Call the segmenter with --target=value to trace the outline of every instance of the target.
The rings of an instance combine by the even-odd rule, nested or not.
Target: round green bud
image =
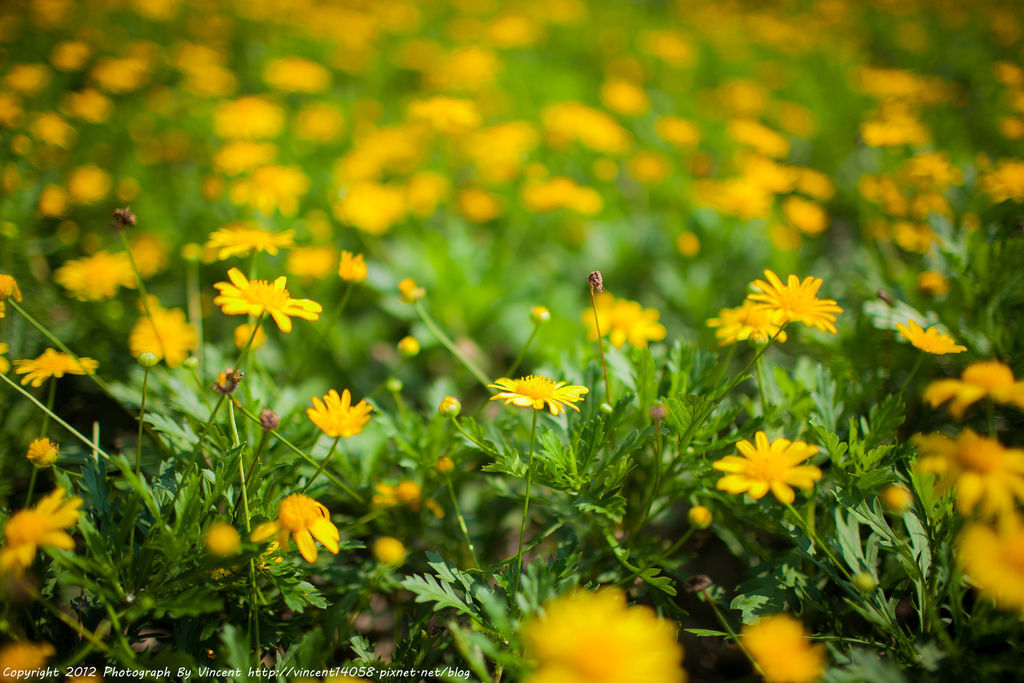
[[[157,365],[159,361],[159,359],[157,355],[151,352],[144,352],[139,354],[136,359],[140,366],[147,369],[151,368]]]

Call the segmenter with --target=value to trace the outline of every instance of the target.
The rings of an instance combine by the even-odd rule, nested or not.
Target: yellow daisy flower
[[[637,302],[624,299],[616,299],[611,293],[603,292],[596,297],[596,307],[598,322],[602,336],[607,336],[611,344],[620,349],[626,342],[635,347],[642,348],[647,346],[648,341],[659,341],[666,337],[666,329],[658,322],[659,312],[654,308],[645,309]],[[593,311],[589,309],[583,313],[582,318],[591,340],[597,340],[597,334]]]
[[[980,524],[970,524],[961,534],[958,541],[958,556],[965,573],[971,582],[983,596],[994,602],[1001,608],[1013,610],[1024,616],[1024,519],[1014,514],[1007,523],[995,528]]]
[[[330,552],[336,555],[339,551],[340,534],[337,528],[330,520],[330,515],[326,507],[306,495],[300,493],[290,495],[281,501],[278,512],[278,519],[260,525],[252,532],[250,540],[257,543],[273,536],[282,549],[288,550],[289,544],[289,535],[293,538],[302,556],[307,562],[314,563],[319,555],[313,538],[317,539]]]
[[[367,268],[362,254],[354,254],[344,249],[341,253],[338,273],[342,280],[354,283],[358,283],[364,281],[367,276]]]
[[[150,297],[148,301],[149,315],[143,315],[134,326],[129,337],[129,348],[132,356],[137,358],[142,353],[153,353],[159,359],[163,359],[169,367],[179,367],[188,356],[189,352],[197,348],[197,333],[194,326],[186,320],[184,312],[179,309],[163,309],[155,297]]]
[[[291,248],[294,243],[293,239],[294,231],[290,230],[275,233],[255,227],[246,223],[238,223],[226,226],[212,233],[207,242],[206,249],[217,249],[217,259],[222,260],[236,256],[244,256],[253,251],[262,251],[275,256],[280,248]]]
[[[538,666],[526,679],[527,683],[684,683],[688,677],[682,667],[683,647],[677,642],[675,625],[657,616],[652,608],[644,606],[628,606],[625,594],[617,588],[606,588],[596,592],[582,591],[557,598],[544,604],[544,614],[529,620],[522,629],[528,655]]]
[[[962,374],[960,379],[945,379],[932,382],[923,392],[923,399],[934,408],[950,399],[949,412],[957,419],[961,419],[965,411],[970,405],[987,396],[997,403],[1011,403],[1024,410],[1024,382],[1015,381],[1012,371],[1006,364],[994,360],[974,363],[968,366]]]
[[[489,400],[504,400],[506,405],[511,404],[521,407],[531,407],[537,410],[543,410],[546,404],[551,414],[556,416],[565,412],[566,406],[579,412],[579,408],[573,404],[584,399],[582,395],[590,392],[587,387],[576,385],[568,385],[564,382],[557,383],[543,376],[530,375],[516,380],[502,377],[487,387],[502,390]]]
[[[916,437],[917,445],[923,457],[917,464],[917,470],[939,474],[937,489],[940,493],[955,487],[958,511],[963,515],[968,515],[981,503],[981,513],[987,517],[1001,516],[1005,518],[1014,512],[1014,498],[1024,502],[1024,449],[1005,448],[996,440],[981,436],[967,428],[954,440],[939,434]]]
[[[27,375],[20,381],[22,385],[30,384],[35,387],[41,386],[44,381],[52,377],[59,378],[67,374],[74,374],[81,375],[90,374],[98,368],[98,361],[87,357],[80,357],[78,361],[66,354],[55,350],[48,347],[41,355],[34,359],[14,360],[15,373]]]
[[[45,468],[51,466],[57,459],[59,455],[59,450],[58,446],[47,438],[43,437],[32,441],[30,444],[26,454],[27,459],[37,468]]]
[[[220,306],[225,315],[251,315],[256,316],[266,313],[270,314],[282,332],[289,333],[293,327],[289,315],[311,321],[317,321],[323,307],[318,303],[309,299],[292,299],[286,287],[286,276],[280,276],[272,283],[262,280],[249,280],[236,268],[232,268],[227,272],[231,282],[221,282],[214,285],[220,292],[213,303]]]
[[[715,333],[721,346],[728,345],[751,338],[757,341],[765,342],[773,338],[778,342],[785,342],[787,338],[786,332],[781,330],[781,312],[759,306],[750,301],[746,301],[739,307],[722,309],[717,318],[712,318],[707,321],[708,326],[718,328]]]
[[[63,287],[75,298],[81,301],[99,301],[112,298],[121,287],[136,288],[136,281],[127,252],[112,253],[101,250],[90,256],[66,262],[54,272],[54,280]]]
[[[896,325],[897,329],[902,337],[910,341],[913,346],[928,353],[939,355],[962,352],[967,350],[965,346],[956,344],[950,336],[939,332],[936,328],[923,329],[914,320],[909,320],[906,326],[901,324]]]
[[[792,488],[810,489],[823,474],[817,466],[799,464],[819,451],[817,447],[800,441],[792,441],[782,438],[769,442],[767,435],[762,431],[757,431],[754,445],[743,439],[735,445],[742,455],[729,455],[713,463],[713,468],[728,474],[717,481],[716,488],[734,494],[748,493],[755,499],[761,499],[770,489],[778,501],[788,504],[793,502],[795,494]]]
[[[363,428],[369,421],[372,408],[365,400],[361,400],[358,404],[352,405],[350,392],[346,388],[340,396],[336,390],[332,389],[322,399],[316,397],[312,398],[314,408],[308,408],[306,412],[310,420],[328,436],[349,438],[362,432]]]
[[[794,321],[837,335],[837,330],[835,326],[836,314],[844,312],[834,299],[817,299],[817,293],[823,281],[819,278],[808,276],[801,283],[795,275],[790,274],[785,285],[776,274],[770,270],[764,270],[766,280],[754,280],[753,286],[760,291],[748,295],[747,299],[768,309],[781,312],[780,325]]]
[[[758,665],[766,683],[812,683],[819,680],[824,673],[825,663],[825,648],[820,645],[812,645],[800,622],[784,613],[760,618],[755,624],[745,625],[741,633],[741,643]]]
[[[32,563],[38,549],[42,547],[55,547],[67,550],[74,550],[74,541],[64,530],[74,525],[78,521],[82,499],[76,497],[65,499],[65,489],[57,488],[44,498],[33,508],[20,510],[11,516],[4,525],[4,533],[6,540],[6,546],[0,550],[0,569],[7,571],[19,571],[29,567]]]

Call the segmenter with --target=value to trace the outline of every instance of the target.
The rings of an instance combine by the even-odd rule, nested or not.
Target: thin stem
[[[926,354],[922,351],[918,356],[910,372],[904,382],[899,392],[902,396],[905,394],[922,363]]]
[[[100,640],[94,634],[89,631],[78,621],[73,619],[63,611],[54,606],[49,600],[45,598],[28,582],[24,582],[21,587],[28,591],[29,595],[44,606],[49,611],[61,621],[76,632],[81,637],[102,652],[109,652],[108,646]]]
[[[110,459],[110,456],[100,449],[97,442],[91,441],[63,420],[32,395],[4,374],[0,372],[0,379],[7,383],[32,402],[40,409],[46,413],[51,419],[63,427],[86,445],[96,453],[103,455],[104,458]]]
[[[149,320],[160,349],[161,358],[166,358],[166,351],[158,328],[150,310],[148,300],[149,296],[142,278],[138,271],[124,230],[120,230],[120,235],[123,245],[128,256],[129,262],[137,283],[141,296],[141,301],[144,312],[146,316]]]
[[[340,434],[339,436],[335,438],[327,454],[320,464],[320,466],[314,474],[306,483],[300,492],[303,493],[308,490],[317,477],[323,472],[334,453],[341,438]]]
[[[759,674],[763,675],[763,672],[757,662],[751,654],[746,648],[738,636],[729,624],[720,610],[716,602],[705,589],[699,592],[704,600],[713,610],[719,622],[732,639],[741,650],[751,663],[754,668]]]
[[[57,383],[55,378],[50,378],[49,385],[47,403],[47,408],[52,411],[55,400],[55,396]],[[49,425],[49,413],[45,413],[40,436],[45,438]]]
[[[590,285],[590,293],[595,325],[600,352],[601,361],[604,375],[605,390],[606,396],[606,402],[611,405],[610,385],[602,335],[596,303],[596,297],[593,285]]]
[[[538,332],[541,325],[535,322],[533,329],[528,339],[513,362],[503,376],[508,377],[512,377],[514,373],[521,363]]]
[[[336,306],[326,318],[322,317],[318,326],[318,333],[312,348],[319,348],[328,336],[331,330],[343,311],[355,287],[353,282],[348,282],[345,290],[341,298]],[[314,355],[308,352],[303,355],[302,361],[289,375],[284,385],[290,384],[292,379],[301,375],[306,368]]]
[[[451,339],[446,335],[426,311],[420,302],[416,301],[413,305],[418,314],[423,322],[446,348],[464,365],[485,388],[490,384],[490,381],[482,370],[469,358],[459,350]]]
[[[517,554],[516,553],[517,564],[517,568],[512,592],[513,600],[518,590],[521,576],[523,561],[523,547],[528,517],[528,510],[530,498],[532,479],[534,452],[536,427],[537,421],[537,410],[532,410],[532,417],[530,441],[530,449],[529,453],[524,504]]]
[[[30,507],[33,496],[38,473],[38,469],[33,465],[25,501],[25,508]]]
[[[765,382],[763,370],[763,357],[758,357],[755,363],[755,370],[758,388],[761,401],[762,411],[767,411],[768,407],[764,384]]]
[[[138,429],[135,468],[136,476],[140,473],[141,466],[142,444],[142,438],[145,421],[144,420],[146,405],[148,379],[150,374],[150,367],[144,368],[144,378],[141,391],[140,410],[138,420],[139,425]]]
[[[199,267],[198,260],[186,260],[186,290],[189,319],[196,329],[198,344],[198,352],[196,356],[198,361],[198,374],[200,387],[205,384],[205,345],[201,298],[199,287]]]
[[[479,564],[473,543],[469,533],[468,528],[458,502],[451,479],[446,472],[445,479],[447,485],[459,525],[465,539],[472,558],[472,568],[478,568]]]

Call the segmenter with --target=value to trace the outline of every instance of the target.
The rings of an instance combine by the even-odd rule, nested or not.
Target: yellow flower
[[[331,246],[313,246],[295,247],[289,254],[285,266],[285,270],[292,275],[304,278],[321,279],[333,272],[337,258],[337,250]]]
[[[397,347],[400,355],[405,358],[410,358],[416,356],[419,352],[421,348],[419,341],[414,337],[410,336],[406,336],[398,342]]]
[[[246,223],[235,223],[224,227],[211,234],[205,247],[218,250],[217,255],[218,260],[224,260],[233,256],[244,256],[255,250],[264,252],[275,256],[280,248],[289,248],[293,246],[294,230],[287,230],[276,233],[254,227]]]
[[[233,336],[233,340],[236,347],[240,350],[245,347],[253,333],[252,327],[247,324],[241,324],[234,329]],[[266,335],[261,326],[257,329],[250,348],[254,350],[262,347],[266,343],[267,339]]]
[[[965,411],[970,405],[987,396],[997,403],[1010,403],[1024,410],[1024,382],[1015,381],[1011,369],[1006,364],[993,360],[974,363],[968,366],[961,375],[961,379],[945,379],[932,382],[923,392],[923,399],[934,408],[950,399],[949,412],[957,419],[961,419]]]
[[[824,647],[811,644],[800,622],[784,613],[760,618],[755,624],[745,625],[741,633],[741,643],[758,665],[766,683],[813,683],[821,678],[825,667],[825,656]]]
[[[44,381],[52,377],[59,378],[67,374],[74,374],[81,375],[90,374],[98,368],[98,361],[85,357],[80,357],[78,361],[66,354],[55,350],[48,347],[41,355],[34,359],[14,360],[15,373],[27,375],[20,381],[22,385],[30,384],[35,387],[41,386]]]
[[[102,249],[91,256],[65,262],[54,274],[55,281],[67,290],[75,298],[81,301],[99,301],[112,298],[121,287],[136,288],[136,279],[126,252],[110,253]]]
[[[799,464],[818,452],[818,448],[803,442],[781,438],[770,442],[764,431],[757,431],[754,445],[743,439],[735,445],[742,455],[729,455],[713,463],[713,468],[728,474],[717,481],[716,488],[733,494],[748,493],[755,499],[761,499],[770,489],[778,501],[789,504],[796,498],[792,487],[810,489],[823,474],[817,466]]]
[[[696,505],[691,508],[688,513],[688,519],[691,525],[698,529],[705,529],[709,527],[713,520],[713,516],[711,512],[707,507],[700,505]]]
[[[372,549],[375,558],[380,564],[401,565],[406,560],[406,550],[404,544],[394,537],[385,536],[377,539],[374,543]]]
[[[638,116],[646,112],[650,107],[650,101],[644,90],[632,82],[621,79],[606,81],[601,88],[601,100],[608,108],[620,114],[628,116]]]
[[[413,121],[424,122],[431,128],[440,133],[452,135],[462,133],[479,127],[481,123],[481,117],[475,103],[469,100],[443,96],[439,96],[424,100],[416,100],[409,106],[409,119]]]
[[[340,111],[335,107],[325,103],[313,103],[304,107],[298,112],[295,124],[295,133],[298,138],[321,143],[330,142],[336,139],[341,132],[344,125],[344,119]]]
[[[779,311],[761,307],[748,300],[739,307],[722,309],[719,313],[719,317],[707,320],[707,326],[719,328],[715,333],[721,345],[728,345],[751,338],[757,341],[764,342],[774,338],[776,342],[785,342],[787,338],[786,332],[780,331],[782,315]]]
[[[162,240],[154,235],[141,234],[131,242],[130,251],[132,259],[140,276],[144,279],[148,278],[165,269],[168,264],[168,247]]]
[[[205,537],[206,548],[211,554],[220,557],[227,557],[238,553],[241,546],[240,536],[236,528],[230,524],[223,522],[214,522],[207,530]]]
[[[917,277],[917,285],[919,292],[926,295],[933,296],[944,296],[949,290],[949,285],[948,281],[942,274],[935,271],[924,271]]]
[[[803,233],[810,235],[817,235],[824,231],[828,224],[828,218],[823,208],[818,203],[795,196],[790,196],[782,203],[782,211],[788,222]]]
[[[312,398],[314,408],[308,408],[306,412],[310,420],[328,436],[348,438],[361,433],[364,427],[369,421],[372,408],[365,400],[361,400],[358,404],[352,405],[350,392],[346,388],[340,396],[336,390],[332,389],[322,399],[316,397]]]
[[[564,382],[557,383],[543,376],[530,375],[516,380],[501,377],[488,387],[502,390],[489,400],[504,400],[506,405],[511,404],[521,407],[531,407],[537,410],[543,410],[547,406],[552,415],[556,416],[565,412],[566,406],[579,412],[579,408],[573,403],[584,400],[582,396],[590,391],[587,387],[576,385],[568,385]]]
[[[317,321],[323,308],[320,304],[308,299],[292,299],[286,287],[286,276],[280,276],[272,283],[262,280],[247,280],[238,268],[232,268],[227,272],[231,282],[220,282],[213,285],[221,292],[212,303],[221,306],[224,315],[250,315],[257,316],[266,313],[270,314],[282,332],[289,333],[292,328],[291,316],[310,321]]]
[[[411,278],[406,278],[399,282],[397,286],[404,303],[414,303],[425,296],[425,289],[417,285],[416,281]]]
[[[4,525],[4,533],[6,540],[6,546],[0,550],[0,569],[17,572],[27,568],[31,565],[38,549],[42,547],[54,547],[66,550],[74,550],[74,541],[64,530],[74,525],[79,517],[82,499],[76,497],[65,500],[65,489],[57,488],[44,498],[33,508],[20,510],[11,516]]]
[[[9,349],[8,344],[4,343],[0,343],[0,373],[6,374],[10,368],[10,362],[2,355],[7,353]]]
[[[391,226],[404,218],[408,208],[405,194],[401,188],[394,184],[385,184],[372,181],[355,182],[347,187],[346,191],[334,205],[334,215],[340,220],[370,234],[380,235],[389,231]]]
[[[603,292],[596,297],[596,306],[598,323],[602,336],[607,336],[611,344],[617,348],[622,347],[627,341],[630,345],[640,348],[646,347],[649,341],[658,341],[666,337],[666,329],[658,321],[660,314],[656,309],[645,309],[637,302],[624,299],[616,299],[610,292]],[[582,319],[591,340],[596,340],[598,331],[595,325],[594,312],[588,309],[583,312]]]
[[[43,437],[32,441],[28,449],[26,456],[29,461],[37,468],[45,468],[51,466],[57,459],[59,455],[59,450],[58,446],[47,438]]]
[[[355,254],[342,249],[338,272],[340,278],[346,281],[356,283],[364,281],[367,275],[367,268],[362,254]]]
[[[682,667],[683,649],[676,639],[676,628],[671,622],[659,618],[651,608],[644,606],[628,606],[625,594],[617,588],[606,588],[596,592],[582,591],[557,598],[544,604],[544,614],[527,622],[523,628],[523,635],[529,657],[537,662],[537,669],[526,678],[527,683],[685,683],[687,676]]]
[[[157,358],[164,360],[169,367],[178,367],[197,346],[197,334],[194,326],[186,320],[184,312],[179,309],[163,309],[155,297],[148,297],[148,315],[143,315],[134,326],[129,336],[129,348],[133,358],[147,352],[155,354]]]
[[[79,204],[93,204],[104,198],[109,192],[112,184],[110,176],[107,172],[95,165],[90,164],[72,170],[67,182],[68,193],[72,201]]]
[[[461,403],[459,399],[450,395],[446,395],[442,400],[438,408],[438,413],[445,417],[457,417],[461,411]]]
[[[236,179],[232,184],[230,191],[231,201],[237,206],[250,205],[263,214],[268,216],[278,211],[285,216],[292,216],[298,211],[300,198],[309,191],[310,179],[301,169],[295,166],[265,165],[255,169],[249,177]]]
[[[928,353],[939,355],[962,352],[967,350],[965,346],[957,345],[950,336],[939,332],[936,328],[923,329],[914,320],[908,320],[908,326],[900,324],[895,325],[901,336],[910,341],[913,346]]]
[[[214,113],[214,131],[219,137],[227,139],[269,139],[277,136],[283,127],[285,116],[284,109],[277,103],[262,96],[244,96],[232,101],[224,102],[218,105]]]
[[[16,280],[10,275],[0,273],[0,318],[5,317],[6,307],[5,301],[11,297],[17,302],[22,302],[22,294]]]
[[[893,514],[899,515],[904,513],[910,509],[914,502],[913,494],[903,485],[894,484],[888,486],[882,490],[879,496],[886,510]]]
[[[769,309],[780,311],[782,315],[780,324],[796,321],[821,330],[837,334],[837,330],[835,326],[836,314],[844,312],[833,299],[817,299],[817,293],[822,283],[822,279],[808,276],[801,283],[795,275],[790,274],[785,285],[774,272],[765,269],[764,273],[767,280],[756,280],[753,284],[760,292],[748,294],[748,299]]]
[[[1005,609],[1013,610],[1024,616],[1024,520],[1018,515],[1013,515],[1008,522],[995,529],[986,525],[971,524],[962,532],[958,541],[958,557],[967,577],[983,596]]]
[[[1005,519],[1014,513],[1014,498],[1024,502],[1024,449],[1005,448],[996,440],[981,436],[966,428],[955,441],[942,435],[919,436],[916,441],[923,458],[917,464],[917,470],[939,474],[937,489],[940,493],[952,488],[956,490],[957,508],[961,515],[968,515],[981,503],[981,514],[987,517],[1001,516]]]
[[[7,643],[0,651],[0,681],[5,683],[22,680],[31,680],[26,676],[32,676],[32,673],[43,669],[47,659],[55,654],[56,650],[53,645],[46,643],[37,644],[25,641]]]
[[[251,534],[251,541],[257,543],[274,536],[277,543],[286,551],[289,546],[289,535],[293,538],[303,558],[311,564],[319,557],[314,538],[333,554],[338,554],[340,534],[337,528],[330,520],[330,515],[326,507],[306,495],[300,493],[290,495],[281,501],[276,520],[259,525]]]
[[[283,57],[271,61],[263,68],[263,79],[273,89],[284,92],[313,93],[321,92],[328,89],[331,83],[331,73],[321,65],[309,60],[297,57]]]

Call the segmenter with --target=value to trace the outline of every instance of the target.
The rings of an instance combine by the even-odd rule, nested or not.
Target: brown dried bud
[[[117,227],[122,230],[135,227],[136,223],[136,217],[129,207],[117,209],[113,212],[113,219]]]
[[[891,307],[895,307],[894,301],[891,295],[887,291],[883,289],[879,289],[877,292],[877,296],[887,304]]]
[[[668,413],[667,408],[660,404],[650,407],[649,414],[651,418],[655,423],[659,423],[666,418]]]
[[[705,590],[710,587],[713,583],[709,576],[701,574],[691,577],[685,581],[684,585],[688,592],[700,592]]]
[[[224,395],[228,395],[234,392],[244,377],[244,372],[229,368],[219,373],[216,382],[213,386],[213,390]]]
[[[271,410],[266,408],[261,413],[259,419],[261,427],[267,432],[277,429],[280,423],[280,416]]]
[[[588,275],[588,282],[592,291],[596,293],[600,293],[604,291],[602,272],[595,270]]]

